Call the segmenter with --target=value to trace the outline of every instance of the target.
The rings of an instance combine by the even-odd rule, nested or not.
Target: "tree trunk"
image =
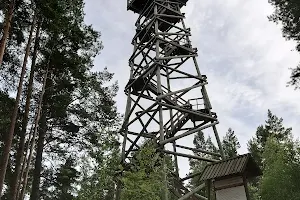
[[[21,186],[23,182],[24,173],[27,161],[27,157],[28,153],[30,147],[29,144],[32,138],[33,134],[33,129],[34,124],[33,123],[28,137],[27,145],[25,145],[26,147],[22,161],[22,167],[20,172],[19,183],[17,184],[17,188],[16,199],[19,199],[20,194],[21,190]]]
[[[33,83],[35,68],[35,63],[36,59],[33,58],[31,65],[30,78],[29,76],[28,88],[26,98],[25,108],[23,121],[22,122],[22,127],[20,136],[20,140],[19,147],[17,151],[16,159],[16,163],[15,170],[12,182],[11,195],[11,200],[16,200],[17,195],[18,191],[18,186],[20,182],[20,178],[21,166],[23,162],[24,153],[25,147],[25,140],[27,127],[28,123],[30,107],[32,93]],[[37,53],[37,45],[39,34],[39,26],[36,32],[36,41],[34,49],[35,50],[35,54]],[[32,36],[32,33],[36,24],[36,14],[33,19],[32,25],[30,33]],[[28,54],[30,49],[30,45],[29,43],[26,50],[26,54]],[[34,57],[36,57],[36,55],[33,56]]]
[[[16,0],[11,0],[11,1],[9,5],[8,11],[5,17],[4,27],[3,29],[3,33],[2,37],[0,41],[0,67],[1,67],[3,60],[3,58],[5,50],[7,40],[9,35],[9,31],[11,26],[11,23],[14,11],[15,3]],[[1,189],[1,185],[0,184],[0,189]],[[1,191],[0,190],[0,195],[1,193]]]
[[[35,167],[33,173],[33,178],[32,189],[31,193],[30,200],[39,200],[39,195],[40,197],[39,190],[40,182],[42,167],[42,156],[44,148],[45,137],[47,132],[47,114],[48,106],[47,104],[48,94],[49,93],[45,92],[43,97],[42,104],[42,112],[39,130],[39,136],[37,146],[36,158],[35,163]],[[47,81],[46,81],[45,85],[46,88],[50,88],[51,86],[50,87]],[[49,67],[50,58],[49,56],[48,67]]]
[[[46,114],[47,113],[43,112],[41,117],[41,121],[39,131],[39,136],[37,146],[37,150],[35,163],[35,167],[33,173],[33,178],[32,189],[31,193],[30,200],[39,200],[40,192],[39,190],[41,173],[42,169],[42,156],[44,147],[45,137],[47,129],[47,123]],[[42,109],[43,111],[47,108],[43,109],[45,108]],[[45,105],[42,106],[45,107]]]
[[[28,176],[30,169],[30,165],[32,158],[35,145],[35,139],[37,134],[38,126],[40,119],[42,107],[44,92],[45,94],[45,89],[48,72],[48,69],[44,75],[44,77],[43,86],[40,98],[39,103],[37,110],[36,115],[34,126],[34,128],[31,141],[29,147],[30,145],[30,150],[26,164],[26,167],[24,173],[23,180],[22,189],[21,193],[19,197],[19,200],[24,200],[26,189],[27,188]]]
[[[11,149],[12,142],[14,134],[15,127],[18,114],[19,107],[19,103],[21,96],[23,85],[24,77],[25,75],[28,58],[29,57],[30,45],[32,41],[32,37],[34,29],[34,22],[31,27],[30,33],[27,44],[23,62],[20,79],[19,80],[19,84],[18,86],[16,99],[13,112],[12,114],[10,127],[9,132],[6,139],[1,159],[0,176],[0,195],[2,192],[2,190],[4,183],[6,171],[7,166],[9,158],[9,154]]]

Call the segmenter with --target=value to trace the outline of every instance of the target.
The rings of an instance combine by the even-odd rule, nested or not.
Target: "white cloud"
[[[282,37],[280,27],[268,21],[267,16],[272,13],[272,8],[268,3],[257,0],[245,1],[240,0],[230,1],[217,0],[213,1],[204,0],[202,1],[191,1],[186,10],[188,14],[187,21],[192,28],[193,40],[198,42],[195,44],[201,49],[200,62],[204,63],[202,71],[207,72],[209,80],[209,92],[216,110],[222,118],[227,117],[232,117],[239,118],[240,114],[236,115],[239,109],[243,108],[244,112],[254,113],[262,123],[265,117],[265,113],[268,108],[274,111],[278,115],[283,117],[287,124],[294,124],[295,134],[299,136],[299,128],[295,119],[299,116],[300,104],[297,102],[300,96],[300,92],[286,87],[286,84],[289,80],[290,71],[287,68],[296,66],[300,59],[298,53],[290,51],[295,47],[294,42],[288,42]],[[223,113],[219,113],[218,107],[223,108],[225,107],[229,108]],[[243,121],[246,123],[252,124],[251,122]],[[222,94],[222,84],[224,89]]]
[[[257,126],[265,122],[267,109],[271,109],[277,115],[283,118],[286,125],[293,127],[295,136],[300,137],[300,126],[298,120],[300,116],[300,91],[295,91],[291,88],[286,87],[286,83],[289,81],[290,67],[295,67],[300,60],[298,53],[294,51],[295,43],[282,38],[280,26],[268,21],[267,16],[272,13],[272,8],[266,1],[256,0],[232,0],[228,1],[220,0],[190,0],[185,10],[187,18],[186,23],[192,30],[192,44],[199,49],[199,63],[202,73],[208,76],[208,91],[212,104],[220,119],[219,131],[222,136],[230,126],[237,133],[242,145],[242,152],[246,152],[246,143],[255,132]],[[128,59],[132,51],[131,40],[134,34],[134,25],[137,15],[126,11],[126,0],[109,1],[105,0],[87,0],[86,4],[87,22],[93,24],[96,29],[102,32],[102,38],[105,47],[102,53],[97,59],[95,65],[97,70],[107,66],[109,70],[115,73],[115,79],[119,81],[120,89],[117,100],[119,111],[124,113],[126,100],[123,89],[128,80],[129,74]],[[183,166],[185,173],[188,166]]]

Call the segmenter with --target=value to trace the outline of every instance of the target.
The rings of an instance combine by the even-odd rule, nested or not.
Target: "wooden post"
[[[211,180],[207,180],[207,194],[208,200],[211,200]]]

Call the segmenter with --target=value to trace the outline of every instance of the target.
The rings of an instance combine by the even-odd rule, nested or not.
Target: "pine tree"
[[[4,148],[2,154],[1,160],[0,175],[0,195],[2,192],[2,190],[6,173],[7,165],[8,165],[9,155],[11,149],[13,137],[15,132],[16,123],[18,115],[19,105],[20,102],[23,85],[28,59],[34,30],[36,21],[34,17],[32,23],[31,28],[26,47],[21,73],[19,81],[19,86],[18,84],[16,99],[12,117],[11,118],[10,128],[6,139],[4,143]]]
[[[19,194],[17,195],[19,200],[23,200],[25,196],[26,188],[27,190],[28,176],[30,170],[31,164],[36,142],[36,137],[38,130],[38,125],[40,121],[41,115],[42,105],[43,101],[43,97],[45,93],[45,89],[48,76],[48,71],[47,69],[43,76],[43,81],[41,93],[39,97],[35,115],[34,120],[32,127],[32,137],[29,137],[28,146],[27,145],[26,156],[28,151],[28,157],[25,156],[25,159],[23,165],[23,173],[21,173],[21,177],[19,187]]]
[[[65,162],[63,165],[62,164],[55,175],[55,182],[54,184],[56,187],[55,191],[54,191],[56,198],[51,198],[54,200],[72,200],[75,198],[74,194],[76,190],[75,186],[78,180],[79,176],[79,172],[75,169],[76,163],[74,159],[75,158],[69,157]]]
[[[205,138],[204,133],[201,131],[199,131],[195,136],[193,142],[195,146],[196,149],[200,149],[211,152],[216,153],[217,153],[217,148],[213,142],[210,136],[206,139]],[[208,162],[199,160],[190,159],[190,174],[195,174],[203,171]],[[190,188],[194,188],[199,186],[199,176],[198,176],[191,178],[189,185]],[[213,155],[209,155],[204,153],[193,152],[198,156],[200,156],[204,158],[216,159],[220,159],[219,158]],[[206,194],[206,191],[204,189],[200,191],[197,193],[203,196],[207,195]]]
[[[83,165],[83,169],[86,169],[83,173],[83,178],[80,183],[81,188],[78,192],[78,196],[76,200],[99,200],[97,199],[109,200],[114,199],[115,193],[116,193],[115,188],[115,184],[116,172],[119,167],[119,159],[115,159],[120,157],[120,153],[118,147],[113,145],[112,142],[105,151],[102,147],[99,148],[99,152],[101,156],[93,157],[97,164],[96,166],[91,166],[89,163],[90,161],[86,159]],[[107,152],[105,156],[101,155],[104,151]]]
[[[17,111],[17,118],[11,147],[9,151],[12,156],[8,159],[5,182],[6,189],[2,200],[19,198],[23,200],[24,196],[28,196],[31,189],[31,199],[75,199],[74,194],[80,194],[77,190],[87,182],[78,182],[76,178],[69,174],[68,179],[64,179],[66,171],[80,168],[76,176],[80,180],[88,180],[80,167],[86,161],[93,161],[96,167],[100,166],[105,163],[110,167],[97,171],[94,177],[102,173],[102,178],[106,183],[102,190],[106,200],[112,199],[115,194],[115,185],[113,178],[118,155],[118,147],[116,130],[118,129],[119,116],[113,99],[118,89],[117,84],[110,82],[113,76],[106,69],[101,72],[91,72],[94,57],[100,52],[102,46],[99,40],[100,34],[91,26],[84,24],[84,17],[83,0],[68,1],[53,0],[29,1],[25,2],[18,0],[14,6],[14,12],[10,25],[9,38],[6,42],[6,46],[0,71],[4,90],[15,92],[15,81],[22,70],[22,87],[19,87]],[[0,143],[0,149],[2,154],[7,131],[7,123],[13,122],[0,110],[0,125],[1,132]],[[33,40],[34,36],[30,32],[30,27],[36,27],[32,20],[34,15],[40,27],[36,29],[34,48],[29,48],[25,51],[20,49],[29,44],[28,37]],[[9,98],[5,98],[6,93],[2,94],[0,100],[5,112],[12,108],[8,106]],[[31,67],[30,74],[25,73],[27,67],[25,57],[31,59]],[[0,10],[2,11],[8,8],[0,4]],[[48,166],[49,160],[53,160],[53,166]],[[114,156],[109,159],[103,159],[108,155]],[[90,175],[93,171],[91,168],[86,174]],[[27,134],[30,125],[33,129]],[[67,162],[76,159],[76,163]],[[15,100],[11,99],[13,104],[17,104]],[[39,136],[35,143],[35,135]],[[70,184],[74,190],[70,192]],[[52,192],[54,187],[58,193]],[[108,180],[103,179],[109,174]],[[39,14],[32,15],[37,10]],[[22,63],[20,57],[24,58]],[[34,164],[32,161],[35,155]],[[29,152],[25,153],[26,148]]]
[[[43,101],[41,121],[40,120],[39,138],[37,144],[37,148],[32,189],[31,200],[35,200],[39,199],[39,187],[41,180],[43,154],[46,141],[55,143],[64,137],[56,137],[54,133],[60,133],[60,131],[65,131],[74,135],[79,131],[79,127],[68,121],[68,107],[77,99],[73,99],[74,92],[78,86],[87,80],[86,76],[92,65],[92,58],[99,52],[100,46],[98,42],[97,43],[99,34],[90,27],[85,25],[83,19],[83,1],[69,1],[71,2],[52,0],[54,1],[39,2],[38,7],[41,11],[43,19],[43,24],[42,29],[48,36],[44,42],[45,49],[41,49],[41,53],[44,54],[44,60],[37,65],[41,68],[49,67],[49,78],[46,84],[46,90]],[[76,128],[72,130],[65,130],[72,126]],[[69,137],[65,138],[66,142]],[[53,134],[49,135],[50,131]]]
[[[263,164],[262,155],[264,151],[266,143],[268,139],[268,138],[273,137],[279,142],[283,142],[291,136],[291,132],[292,128],[285,128],[283,124],[283,119],[279,118],[275,115],[269,110],[267,115],[268,119],[265,121],[265,125],[260,125],[257,129],[255,137],[252,138],[248,143],[248,149],[250,153],[252,153],[253,156],[260,167],[263,167]]]
[[[255,136],[248,143],[248,149],[254,158],[256,162],[263,171],[264,167],[264,160],[263,156],[267,142],[270,138],[274,138],[278,143],[283,143],[288,140],[291,136],[291,133],[292,129],[290,128],[285,128],[283,124],[283,119],[279,118],[275,115],[269,110],[267,115],[268,119],[265,121],[265,125],[260,125],[257,129]],[[260,179],[259,177],[252,180],[251,179],[250,186],[250,196],[254,199],[256,200],[261,199],[260,193],[260,189],[259,184]]]
[[[5,52],[6,44],[8,39],[9,33],[11,26],[11,24],[14,13],[15,8],[16,0],[9,0],[11,1],[1,2],[1,5],[3,2],[3,5],[8,5],[6,10],[4,11],[5,13],[5,21],[3,27],[3,32],[2,37],[0,41],[0,68],[1,68],[3,60],[4,52]]]
[[[266,200],[299,199],[300,195],[299,185],[300,173],[300,162],[299,158],[300,154],[299,148],[299,144],[290,140],[287,140],[283,143],[280,142],[275,138],[270,137],[267,141],[263,155],[264,165],[264,170],[260,185],[261,191],[260,190],[262,200]]]
[[[16,200],[18,195],[18,187],[20,183],[20,177],[23,159],[24,155],[26,139],[26,134],[29,117],[30,107],[31,103],[34,77],[35,69],[35,62],[33,58],[31,65],[30,76],[29,75],[28,87],[27,91],[26,98],[24,113],[22,123],[22,129],[20,134],[20,138],[19,145],[16,156],[16,163],[13,181],[12,180],[11,196],[11,200]],[[35,27],[36,23],[36,14],[34,15],[32,24],[33,28]],[[40,26],[38,26],[36,32],[36,38],[40,37],[39,36],[39,30]],[[26,54],[27,58],[29,56],[29,52],[30,50],[28,47]]]
[[[197,133],[194,138],[193,143],[196,149],[201,149],[205,150],[206,148],[206,139],[205,141],[204,133],[201,131]],[[202,161],[198,161],[198,160],[191,159],[190,162],[190,167],[193,172],[202,171],[204,168],[204,164],[203,166]],[[205,156],[205,154],[201,153],[200,154],[196,154],[198,155]]]
[[[15,103],[15,99],[9,97],[8,93],[0,91],[0,103],[1,101],[0,110],[0,152],[2,153],[3,151],[4,143],[7,139],[7,134],[6,134],[9,130],[9,126],[11,122],[10,120],[10,116],[12,115]],[[6,172],[7,172],[6,176],[4,180],[4,184],[6,185],[8,189],[11,188],[11,181],[13,177],[14,160],[10,157],[7,167]],[[20,114],[21,116],[20,110],[18,110],[18,116],[16,124],[16,136],[19,136],[21,124]],[[9,199],[9,191],[3,191],[1,199]],[[17,143],[17,137],[13,137],[13,144]],[[16,151],[17,147],[14,144],[12,147],[12,151]]]
[[[122,200],[140,199],[151,200],[160,200],[165,198],[165,192],[166,188],[162,178],[161,168],[164,162],[162,157],[157,153],[155,148],[150,143],[143,146],[134,156],[135,159],[131,162],[132,166],[130,166],[130,170],[127,170],[123,172],[122,182],[123,186],[121,197]]]
[[[6,150],[1,152],[2,165],[8,166],[6,168],[1,167],[1,179],[0,187],[1,189],[3,180],[10,191],[6,191],[3,198],[7,198],[7,192],[12,193],[10,189],[15,186],[12,180],[16,177],[13,174],[17,165],[15,160],[16,144],[17,141],[22,135],[19,129],[19,121],[23,114],[23,105],[18,102],[22,102],[23,96],[23,81],[25,74],[26,64],[28,59],[28,55],[31,37],[32,23],[32,19],[29,14],[30,10],[28,7],[29,3],[28,1],[24,2],[21,0],[16,1],[10,0],[4,0],[1,4],[0,9],[4,14],[5,16],[2,35],[0,45],[1,50],[0,54],[0,84],[4,91],[9,92],[18,93],[15,103],[14,114],[10,117],[17,120],[10,120],[10,129],[2,133],[8,136],[3,142],[5,143]],[[13,155],[13,157],[8,157],[9,153]],[[16,84],[18,81],[18,87]]]
[[[274,13],[268,18],[273,22],[282,24],[282,30],[283,36],[287,39],[296,41],[297,45],[295,50],[300,51],[300,27],[299,23],[300,9],[300,2],[296,0],[269,0],[269,3],[273,6],[275,10]],[[300,88],[300,65],[299,65],[295,68],[294,68],[292,72],[290,84],[294,85],[296,88]]]
[[[4,141],[6,140],[6,134],[4,134],[8,132],[9,125],[10,123],[10,119],[8,116],[11,115],[13,108],[14,103],[15,103],[14,99],[10,98],[7,92],[0,91],[0,103],[1,101],[0,108],[0,152],[3,152]],[[9,112],[9,115],[8,114]]]
[[[228,131],[224,137],[223,140],[222,144],[225,156],[228,158],[230,158],[238,155],[238,149],[241,147],[237,137],[235,134],[235,132],[230,128],[229,127]]]

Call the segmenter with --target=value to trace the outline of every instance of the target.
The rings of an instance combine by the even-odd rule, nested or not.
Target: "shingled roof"
[[[220,179],[230,176],[240,175],[240,176],[244,175],[248,178],[259,176],[262,174],[261,170],[255,162],[251,154],[244,154],[246,155],[242,155],[225,160],[220,161],[207,165],[203,172],[201,177],[200,180]]]

